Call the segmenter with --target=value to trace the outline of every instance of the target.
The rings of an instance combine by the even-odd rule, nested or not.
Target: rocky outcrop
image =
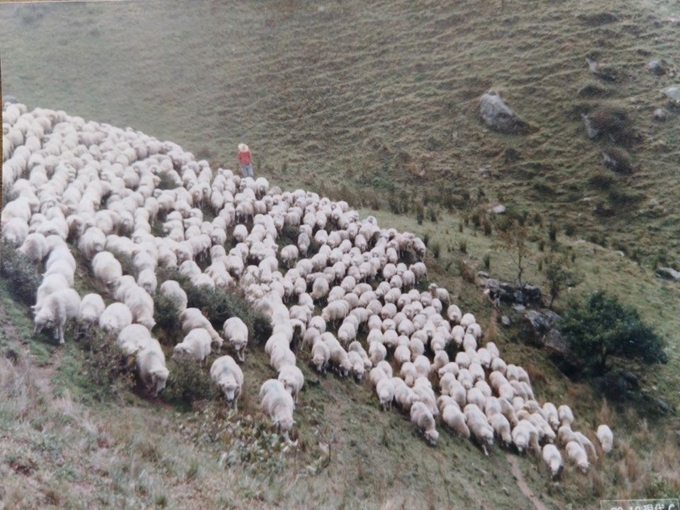
[[[480,113],[485,123],[493,129],[502,133],[514,133],[522,130],[523,123],[519,121],[513,111],[502,99],[497,92],[491,90],[480,97]]]
[[[492,278],[488,278],[485,283],[486,291],[491,299],[496,302],[512,305],[521,305],[525,306],[529,305],[542,306],[542,294],[540,288],[527,284],[523,284],[516,286],[506,282],[500,282]]]

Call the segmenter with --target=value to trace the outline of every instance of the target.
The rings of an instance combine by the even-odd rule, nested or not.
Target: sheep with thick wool
[[[571,441],[567,443],[565,448],[567,455],[571,462],[575,464],[585,475],[589,467],[588,457],[585,450],[580,443],[575,441]]]
[[[186,361],[184,360],[197,361],[203,363],[210,354],[212,340],[209,332],[204,328],[195,328],[190,331],[183,339],[181,343],[174,346],[172,359],[178,361]]]
[[[100,318],[106,307],[102,297],[98,294],[94,293],[90,293],[83,297],[79,308],[78,321],[81,325],[88,327],[99,322]]]
[[[283,384],[285,388],[291,395],[295,403],[298,403],[299,393],[304,385],[304,376],[301,370],[296,365],[284,365],[279,372],[278,379]]]
[[[427,441],[431,446],[435,446],[438,438],[439,434],[435,427],[435,420],[433,415],[426,405],[421,402],[415,402],[410,408],[410,415],[411,421],[423,435]]]
[[[149,343],[137,353],[135,358],[136,366],[139,377],[152,396],[156,396],[161,391],[165,388],[169,373],[165,363],[165,357],[158,341],[154,339],[150,339]]]
[[[219,387],[228,403],[233,405],[234,411],[238,413],[237,402],[242,390],[243,380],[243,373],[239,366],[231,356],[223,356],[216,359],[211,366],[210,373],[211,378]]]
[[[552,444],[547,444],[543,446],[542,455],[543,459],[550,469],[552,478],[556,477],[560,472],[563,468],[562,457],[557,447]]]
[[[606,454],[610,453],[613,447],[613,440],[614,442],[613,434],[610,428],[607,425],[603,424],[599,425],[596,434],[598,439],[602,447],[604,453]]]
[[[80,297],[76,291],[70,288],[57,291],[46,297],[40,309],[35,315],[34,321],[35,325],[34,333],[37,333],[46,327],[54,330],[54,338],[58,340],[60,344],[64,344],[64,331],[66,323],[70,319],[77,319],[81,301]]]
[[[222,347],[223,341],[222,337],[219,335],[210,322],[202,313],[198,308],[188,308],[180,314],[181,326],[182,331],[186,336],[192,329],[203,328],[207,330],[211,337],[213,346],[217,347],[218,351]]]
[[[280,381],[276,379],[269,379],[262,384],[259,394],[261,401],[261,405],[263,410],[278,428],[284,440],[288,443],[292,443],[290,439],[289,434],[294,424],[293,415],[295,404],[293,398]]]
[[[224,337],[230,344],[234,350],[240,362],[245,362],[245,352],[248,342],[248,329],[246,324],[238,317],[231,317],[225,321],[223,327]]]

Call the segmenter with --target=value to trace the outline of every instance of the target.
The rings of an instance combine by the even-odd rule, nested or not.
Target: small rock
[[[482,271],[478,271],[477,276],[483,278],[489,278],[489,274],[486,272]]]
[[[503,133],[509,133],[517,130],[517,119],[512,109],[506,105],[497,92],[491,90],[480,97],[480,114],[488,126]]]
[[[479,175],[484,178],[489,177],[490,173],[490,168],[487,166],[483,167],[480,167],[478,170]]]
[[[504,205],[500,204],[491,209],[491,212],[495,214],[502,214],[506,212],[506,208]]]
[[[505,315],[501,317],[501,322],[504,326],[509,327],[512,323],[512,322],[509,316]]]
[[[542,312],[535,310],[530,310],[524,315],[538,335],[544,335],[553,328],[555,324],[560,318],[558,314],[549,310],[546,310]]]
[[[547,334],[544,339],[544,347],[548,355],[555,360],[562,371],[569,372],[582,366],[581,360],[572,353],[570,344],[557,329],[553,328]]]
[[[663,121],[667,120],[668,115],[666,110],[661,108],[658,108],[654,110],[653,114],[653,118],[658,121]]]
[[[527,308],[523,305],[516,304],[511,307],[516,311],[523,311]]]
[[[503,492],[507,495],[510,495],[510,491],[506,486],[502,486],[502,488]]]
[[[662,278],[675,281],[680,283],[680,272],[673,269],[669,267],[660,267],[656,269],[656,275]]]
[[[676,87],[669,87],[663,91],[664,95],[675,104],[680,104],[680,90]]]
[[[655,59],[648,63],[648,69],[654,74],[658,76],[664,75],[666,72],[666,66],[664,61],[660,61]]]

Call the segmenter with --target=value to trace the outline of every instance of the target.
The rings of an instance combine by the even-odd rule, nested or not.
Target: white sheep
[[[238,317],[231,317],[224,322],[223,329],[225,339],[230,343],[236,354],[240,362],[245,362],[245,351],[248,341],[248,329],[246,324]]]
[[[165,388],[169,373],[165,363],[165,358],[162,349],[156,340],[152,339],[153,347],[147,347],[140,350],[137,354],[135,358],[138,375],[152,396],[156,396],[161,391]]]
[[[470,437],[470,431],[466,423],[466,418],[457,405],[446,405],[441,411],[442,421],[460,436],[466,439]]]
[[[576,431],[574,433],[578,441],[587,453],[589,459],[593,461],[597,461],[598,457],[595,448],[593,444],[583,433]]]
[[[137,278],[137,284],[141,287],[150,295],[154,295],[156,291],[157,285],[157,278],[155,269],[147,268],[140,271]]]
[[[387,356],[387,349],[381,342],[375,341],[369,343],[369,348],[368,353],[371,362],[374,367],[381,361],[385,360]]]
[[[410,408],[410,417],[412,422],[423,435],[430,445],[435,446],[439,435],[435,427],[435,422],[434,417],[431,412],[425,404],[421,402],[414,402]]]
[[[182,360],[190,360],[194,361],[205,362],[211,351],[211,344],[212,340],[209,332],[204,328],[194,328],[184,338],[182,342],[174,346],[172,359],[177,361]]]
[[[599,441],[605,454],[610,453],[613,447],[613,434],[610,428],[607,425],[603,424],[598,426],[597,432],[596,434]]]
[[[558,416],[560,421],[562,425],[567,425],[571,426],[574,420],[573,413],[568,405],[560,405],[558,409]]]
[[[182,332],[186,334],[193,329],[200,328],[205,328],[209,333],[211,337],[213,345],[219,350],[223,344],[223,340],[206,317],[202,314],[200,310],[196,308],[188,308],[180,314],[181,326]]]
[[[296,404],[298,401],[299,393],[304,384],[304,376],[301,370],[296,365],[284,365],[279,372],[278,379],[283,384],[285,388],[291,395]]]
[[[543,405],[542,409],[545,415],[545,417],[548,422],[553,429],[553,430],[557,431],[560,425],[559,415],[557,409],[554,404],[550,403],[551,402],[547,402]]]
[[[48,253],[48,245],[45,236],[39,233],[30,233],[25,238],[20,248],[16,249],[18,253],[20,253],[33,263],[37,263],[43,260]]]
[[[574,441],[578,442],[578,438],[569,425],[563,425],[558,428],[557,438],[560,444],[565,445],[570,442]]]
[[[293,398],[280,381],[273,379],[269,379],[262,384],[260,391],[261,404],[263,410],[277,426],[283,438],[287,443],[291,443],[289,433],[295,423],[293,419],[293,413],[295,405]]]
[[[379,399],[382,410],[387,410],[391,408],[392,402],[394,398],[395,390],[394,385],[391,378],[387,378],[382,371],[378,369],[373,369],[379,372],[383,373],[383,377],[379,378],[375,385],[376,393]]]
[[[177,281],[171,280],[167,280],[161,284],[160,289],[161,294],[168,296],[177,303],[177,311],[179,315],[186,310],[188,302],[187,294],[181,287]]]
[[[325,372],[328,363],[330,358],[330,350],[327,344],[323,341],[319,340],[312,347],[312,363],[316,370],[321,373]]]
[[[494,431],[501,439],[506,447],[507,447],[512,443],[511,428],[509,421],[501,413],[497,413],[492,415],[489,419],[489,422],[492,427]]]
[[[222,356],[214,361],[210,368],[210,376],[215,383],[219,386],[228,402],[234,406],[234,411],[238,413],[238,399],[241,394],[241,390],[243,386],[243,373],[239,367],[231,356]]]
[[[540,452],[540,447],[538,441],[538,432],[535,426],[527,420],[523,419],[518,422],[518,423],[512,430],[511,434],[513,442],[521,455],[525,449],[532,448],[536,454]]]
[[[567,444],[565,449],[568,457],[583,473],[586,473],[589,467],[588,457],[584,449],[579,442],[571,441],[567,443]]]
[[[54,337],[59,340],[60,345],[64,343],[64,329],[67,321],[78,317],[81,299],[76,291],[70,288],[57,291],[46,297],[43,304],[40,309],[36,314],[34,320],[35,326],[34,333],[38,333],[45,327],[50,328],[54,328]]]
[[[128,307],[123,303],[116,302],[108,306],[104,311],[99,318],[99,327],[110,335],[117,336],[119,332],[132,323],[132,313]]]
[[[116,337],[116,343],[127,356],[132,355],[149,346],[152,339],[149,330],[140,324],[130,324],[121,330]]]
[[[562,461],[562,457],[558,449],[552,444],[547,444],[543,446],[542,456],[545,462],[549,467],[551,471],[551,475],[553,478],[558,475],[561,470],[563,466]]]
[[[94,256],[92,260],[92,267],[94,276],[108,287],[111,288],[116,281],[123,275],[122,271],[122,267],[120,263],[113,254],[107,251],[101,251]]]
[[[98,294],[92,293],[84,296],[81,301],[78,317],[78,322],[83,325],[88,326],[99,322],[100,318],[106,307],[102,297]]]

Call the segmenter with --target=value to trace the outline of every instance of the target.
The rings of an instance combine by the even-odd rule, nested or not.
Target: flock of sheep
[[[344,202],[335,202],[306,191],[283,192],[263,179],[240,178],[224,168],[213,172],[206,161],[199,161],[172,142],[162,142],[129,128],[125,130],[47,109],[28,110],[22,103],[3,105],[3,180],[5,203],[1,217],[2,237],[34,264],[43,263],[44,275],[34,306],[36,331],[48,327],[63,344],[65,323],[72,319],[103,330],[128,354],[135,356],[138,377],[154,395],[163,390],[169,375],[163,350],[152,334],[155,325],[153,296],[157,291],[174,299],[180,314],[183,341],[174,347],[173,358],[182,363],[202,362],[226,340],[236,357],[221,356],[212,363],[209,374],[235,409],[244,381],[238,362],[243,362],[250,332],[240,318],[231,317],[218,332],[198,308],[187,308],[187,293],[176,280],[156,281],[158,268],[177,268],[194,286],[243,289],[252,305],[270,318],[273,331],[264,348],[279,378],[267,380],[260,389],[261,404],[288,443],[295,407],[305,380],[295,353],[308,349],[314,370],[362,379],[366,373],[383,410],[394,406],[407,415],[430,444],[437,444],[437,422],[464,438],[473,438],[486,454],[496,439],[505,447],[541,454],[554,477],[562,467],[561,444],[569,459],[584,472],[597,457],[596,447],[583,433],[572,430],[574,418],[569,407],[536,402],[527,371],[502,359],[495,343],[482,344],[482,329],[473,316],[450,302],[448,291],[433,284],[424,293],[417,289],[427,274],[424,243],[412,234],[379,228],[374,217],[363,219]],[[72,250],[78,250],[111,304],[98,294],[79,295],[73,288],[76,263]],[[595,433],[605,454],[612,450],[614,436],[606,424]],[[125,274],[115,254],[125,254],[132,260],[136,274]],[[278,245],[284,229],[298,238],[284,247]],[[203,218],[207,209],[215,216],[211,222]],[[225,242],[235,245],[227,253]]]

